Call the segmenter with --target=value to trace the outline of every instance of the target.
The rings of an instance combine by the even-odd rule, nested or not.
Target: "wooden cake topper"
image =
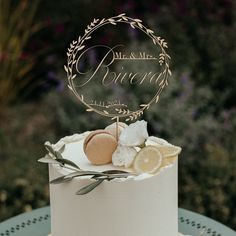
[[[109,117],[113,120],[119,120],[119,118],[125,118],[125,121],[133,121],[143,114],[153,103],[158,103],[160,94],[168,84],[168,77],[172,74],[169,66],[170,56],[166,53],[167,44],[165,40],[155,35],[154,32],[143,25],[141,20],[128,17],[124,14],[105,19],[95,19],[87,27],[83,36],[79,36],[79,38],[71,43],[67,53],[68,60],[64,68],[67,74],[69,88],[81,102],[85,105],[88,112],[95,112],[105,117]],[[122,23],[127,25],[131,30],[136,31],[144,36],[149,39],[156,50],[154,54],[152,54],[154,50],[148,51],[129,51],[130,47],[125,47],[120,42],[112,45],[108,44],[105,45],[100,42],[97,44],[92,41],[93,34],[107,27],[116,27]],[[132,100],[127,103],[123,95],[117,95],[113,100],[108,100],[108,96],[107,89],[114,91],[116,86],[119,87],[125,86],[134,91],[134,87],[145,87],[149,86],[153,91],[148,101],[143,102],[134,108],[129,103],[133,103]],[[154,69],[160,67],[158,72],[153,70],[149,71],[143,71],[130,72],[124,71],[124,63],[134,63],[140,63],[152,63]],[[84,71],[81,68],[81,64],[86,64],[85,58],[89,53],[97,51],[102,52],[102,56],[96,65]],[[89,90],[92,88],[91,83],[95,83],[105,90],[103,94],[106,100],[99,100],[92,98],[86,93],[82,92],[82,88]],[[114,71],[118,63],[119,71]],[[92,46],[88,44],[91,40]],[[141,68],[140,64],[136,68]]]

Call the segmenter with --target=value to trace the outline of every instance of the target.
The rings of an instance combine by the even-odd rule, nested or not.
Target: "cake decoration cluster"
[[[83,195],[90,192],[105,180],[110,181],[117,178],[126,178],[143,174],[156,174],[161,167],[165,167],[173,163],[181,151],[181,148],[173,145],[162,139],[153,136],[149,136],[147,130],[147,122],[143,120],[125,126],[119,136],[118,142],[112,134],[113,129],[110,128],[117,124],[113,124],[103,130],[101,129],[91,132],[84,138],[84,151],[88,159],[92,165],[103,165],[111,163],[115,166],[124,168],[121,170],[112,169],[101,172],[86,170],[82,170],[77,164],[70,160],[63,158],[63,153],[65,149],[65,145],[57,149],[49,142],[45,142],[45,147],[48,152],[45,157],[39,159],[39,162],[56,165],[69,170],[70,172],[55,179],[50,182],[52,184],[58,184],[68,182],[74,178],[87,176],[95,181],[76,192],[77,195]],[[106,130],[111,130],[110,132]]]
[[[149,136],[147,129],[147,121],[142,120],[128,125],[120,122],[111,124],[103,130],[97,130],[90,133],[84,141],[84,152],[92,164],[101,165],[111,163],[115,166],[133,169],[135,173],[143,174],[144,173],[154,174],[161,166],[164,159],[175,157],[181,152],[181,148],[170,144],[166,141],[153,136]],[[116,136],[115,132],[115,128],[118,124],[118,137],[117,142],[114,136]],[[90,143],[89,148],[87,148],[88,144],[88,140]],[[120,126],[122,130],[119,129]]]

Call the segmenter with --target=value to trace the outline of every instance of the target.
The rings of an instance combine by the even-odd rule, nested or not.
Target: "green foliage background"
[[[65,74],[62,70],[66,59],[65,54],[68,43],[82,33],[84,28],[94,17],[109,17],[125,11],[129,16],[141,18],[152,28],[157,30],[169,43],[170,53],[172,57],[172,67],[173,75],[170,81],[170,86],[164,92],[158,105],[152,107],[143,117],[149,124],[149,133],[166,139],[170,142],[183,147],[179,162],[179,206],[209,216],[231,227],[236,229],[236,147],[236,116],[235,101],[236,97],[235,63],[236,59],[235,46],[235,14],[236,8],[233,1],[154,1],[111,1],[105,0],[99,1],[98,7],[91,7],[91,1],[70,1],[70,3],[60,0],[56,4],[52,1],[40,0],[34,22],[42,24],[42,29],[30,37],[23,49],[30,57],[40,51],[30,69],[29,73],[20,78],[30,78],[30,83],[20,91],[16,90],[16,99],[0,105],[0,220],[4,220],[22,212],[31,210],[49,204],[48,181],[48,171],[46,166],[37,163],[37,159],[45,154],[43,143],[47,140],[53,143],[63,136],[104,127],[111,121],[99,117],[95,114],[86,114],[83,108],[69,92],[65,85]],[[7,47],[1,46],[0,62],[6,63]],[[47,77],[51,69],[57,78],[53,80]],[[1,84],[7,81],[5,77],[1,77]],[[0,93],[7,94],[2,85]],[[24,1],[31,10],[31,5],[29,1]],[[13,8],[17,5],[17,1],[12,1]]]

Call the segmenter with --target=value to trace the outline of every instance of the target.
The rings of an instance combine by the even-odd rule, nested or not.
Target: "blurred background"
[[[63,136],[87,130],[100,128],[111,122],[92,113],[87,114],[84,108],[69,91],[63,66],[66,62],[66,51],[71,41],[84,33],[84,28],[95,18],[110,17],[125,12],[131,17],[143,19],[144,24],[155,30],[159,35],[167,40],[172,61],[172,75],[168,89],[164,91],[159,103],[142,116],[149,122],[150,133],[163,138],[184,148],[179,161],[179,206],[208,216],[236,229],[236,104],[236,46],[236,27],[235,22],[236,7],[233,0],[174,0],[170,1],[144,0],[101,0],[97,1],[87,0],[54,1],[40,0],[0,0],[0,221],[21,213],[49,204],[48,177],[47,166],[37,163],[38,159],[46,153],[43,146],[45,141],[55,142]]]

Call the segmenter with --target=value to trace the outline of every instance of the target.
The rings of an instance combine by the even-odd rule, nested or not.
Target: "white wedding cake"
[[[51,224],[52,236],[94,236],[145,236],[178,236],[178,195],[177,190],[178,168],[178,155],[181,149],[168,143],[164,140],[152,137],[148,137],[145,142],[147,147],[151,147],[156,146],[160,151],[165,150],[161,163],[157,171],[153,174],[143,173],[122,178],[115,178],[111,180],[106,180],[90,192],[84,195],[77,195],[76,192],[86,186],[96,181],[89,176],[80,176],[58,184],[50,184]],[[133,174],[134,171],[132,167],[127,168],[115,166],[112,163],[103,165],[92,165],[84,153],[84,141],[91,132],[86,132],[81,134],[76,134],[64,138],[50,147],[55,151],[61,150],[61,156],[79,166],[82,170],[99,172],[115,170],[124,170]],[[50,181],[57,180],[63,176],[67,176],[74,173],[73,168],[66,168],[55,163],[49,166],[49,171]]]
[[[45,143],[48,154],[39,161],[49,164],[51,216],[52,236],[178,236],[178,158],[181,148],[173,145],[162,139],[147,134],[147,121],[134,121],[138,119],[154,104],[158,102],[162,92],[169,84],[168,79],[171,75],[170,64],[170,57],[167,52],[167,42],[161,37],[156,35],[154,31],[143,25],[142,20],[129,17],[124,13],[117,16],[99,19],[95,18],[86,28],[83,35],[72,41],[67,51],[67,62],[64,66],[68,81],[68,87],[76,97],[86,108],[86,112],[92,112],[116,122],[103,129],[77,134],[63,138],[55,144]],[[140,36],[133,47],[133,37],[119,37],[126,32],[132,32]],[[101,38],[109,38],[113,34],[113,38],[101,45]],[[143,47],[144,37],[146,38],[147,46]],[[119,120],[131,123],[127,125]],[[98,35],[92,40],[98,30]],[[91,55],[96,59],[91,61]]]

